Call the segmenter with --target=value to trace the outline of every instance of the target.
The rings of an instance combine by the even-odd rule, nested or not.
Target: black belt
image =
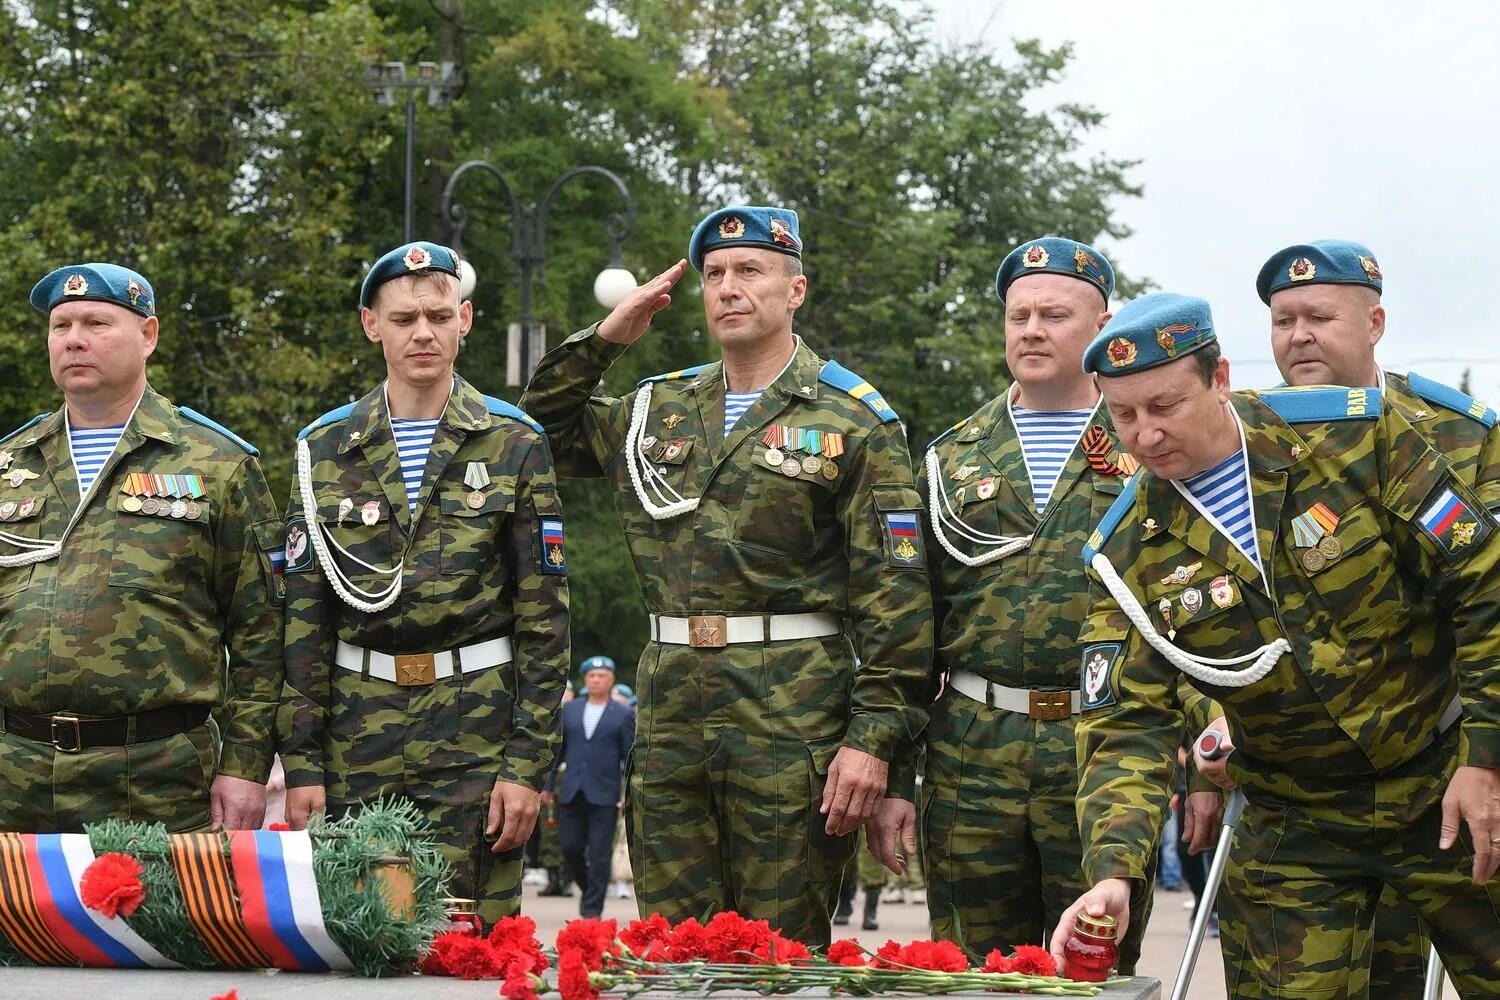
[[[202,705],[171,705],[129,716],[85,718],[66,712],[47,715],[39,715],[0,708],[0,717],[5,732],[42,743],[49,743],[59,752],[74,753],[90,748],[123,746],[153,741],[184,733],[203,725],[209,717],[209,707]]]

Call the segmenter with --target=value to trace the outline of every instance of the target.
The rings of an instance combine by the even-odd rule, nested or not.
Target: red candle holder
[[[1064,945],[1064,975],[1071,980],[1082,982],[1102,982],[1108,979],[1118,960],[1118,950],[1116,941],[1117,921],[1109,915],[1096,916],[1080,913],[1075,920],[1074,933]]]

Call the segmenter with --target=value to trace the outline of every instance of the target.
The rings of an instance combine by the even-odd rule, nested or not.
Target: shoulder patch
[[[347,418],[353,410],[357,403],[351,402],[323,414],[300,431],[297,436],[299,440],[305,439],[315,430]]]
[[[670,372],[655,375],[644,378],[638,382],[638,386],[645,384],[691,377],[696,375],[711,366],[712,362]]]
[[[1145,469],[1139,469],[1123,484],[1121,492],[1089,537],[1084,547],[1083,555],[1085,566],[1089,565],[1093,557],[1130,512],[1135,504],[1138,482]]]
[[[488,414],[504,416],[520,421],[539,433],[545,433],[544,428],[537,421],[513,404],[495,397],[484,396]]]
[[[928,449],[934,448],[941,442],[956,432],[962,429],[969,423],[971,418],[964,418],[957,423],[946,430],[930,441],[927,446]]]
[[[17,436],[24,431],[34,425],[51,415],[51,410],[35,416],[25,423],[11,431],[0,437],[0,442],[7,441]]]
[[[841,390],[862,402],[878,416],[884,424],[898,419],[896,412],[890,407],[875,388],[856,374],[834,361],[827,361],[819,372],[819,381]]]
[[[194,422],[218,432],[229,439],[247,453],[253,456],[259,457],[259,451],[248,442],[210,418],[186,406],[178,406],[177,410],[183,416]]]
[[[1382,407],[1382,395],[1380,389],[1372,387],[1352,388],[1330,387],[1290,387],[1259,391],[1256,396],[1288,423],[1325,422],[1358,419],[1379,419]]]
[[[1408,372],[1406,377],[1409,386],[1414,393],[1427,402],[1467,415],[1490,430],[1495,426],[1497,419],[1496,412],[1482,402],[1453,387],[1426,378],[1414,372]]]

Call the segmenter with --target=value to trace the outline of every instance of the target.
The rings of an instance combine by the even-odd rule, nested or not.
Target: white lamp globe
[[[470,299],[477,285],[477,273],[473,267],[467,259],[460,259],[458,263],[460,290],[460,300],[462,301]]]
[[[601,271],[595,280],[593,290],[597,301],[606,309],[612,309],[616,306],[637,287],[637,282],[632,272],[622,267],[611,266]]]

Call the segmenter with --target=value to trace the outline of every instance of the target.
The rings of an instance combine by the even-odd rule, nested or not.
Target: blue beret
[[[613,673],[616,669],[615,662],[608,656],[596,655],[585,660],[580,666],[580,676],[585,676],[593,670],[607,670]]]
[[[705,254],[724,246],[745,246],[763,248],[801,258],[802,252],[798,215],[794,210],[775,207],[747,206],[732,206],[711,213],[697,225],[690,239],[688,257],[692,266],[701,273]]]
[[[637,698],[631,686],[623,683],[616,683],[612,689],[612,694],[617,694],[627,699],[633,705],[637,703]]]
[[[30,303],[41,312],[48,313],[60,303],[73,300],[110,302],[124,307],[144,317],[156,316],[156,299],[150,283],[136,271],[112,263],[92,262],[66,266],[52,271],[35,285],[30,294]]]
[[[383,255],[370,269],[363,282],[360,293],[360,306],[365,309],[370,306],[379,287],[390,280],[404,275],[437,272],[459,277],[459,258],[453,250],[432,242],[418,241],[400,246]]]
[[[1060,237],[1046,236],[1018,246],[1003,259],[996,273],[995,286],[1002,303],[1011,282],[1024,275],[1035,273],[1052,273],[1065,275],[1083,280],[1099,290],[1107,303],[1114,290],[1115,276],[1112,266],[1102,253],[1088,245]]]
[[[1290,246],[1272,255],[1259,272],[1256,285],[1260,298],[1269,305],[1271,295],[1284,288],[1301,284],[1356,284],[1372,288],[1378,293],[1382,291],[1383,274],[1370,249],[1361,244],[1344,240],[1322,240],[1310,243]]]
[[[1215,341],[1211,312],[1207,301],[1197,297],[1168,293],[1154,293],[1132,300],[1115,313],[1084,353],[1083,366],[1085,372],[1111,377],[1132,374],[1177,360]]]

